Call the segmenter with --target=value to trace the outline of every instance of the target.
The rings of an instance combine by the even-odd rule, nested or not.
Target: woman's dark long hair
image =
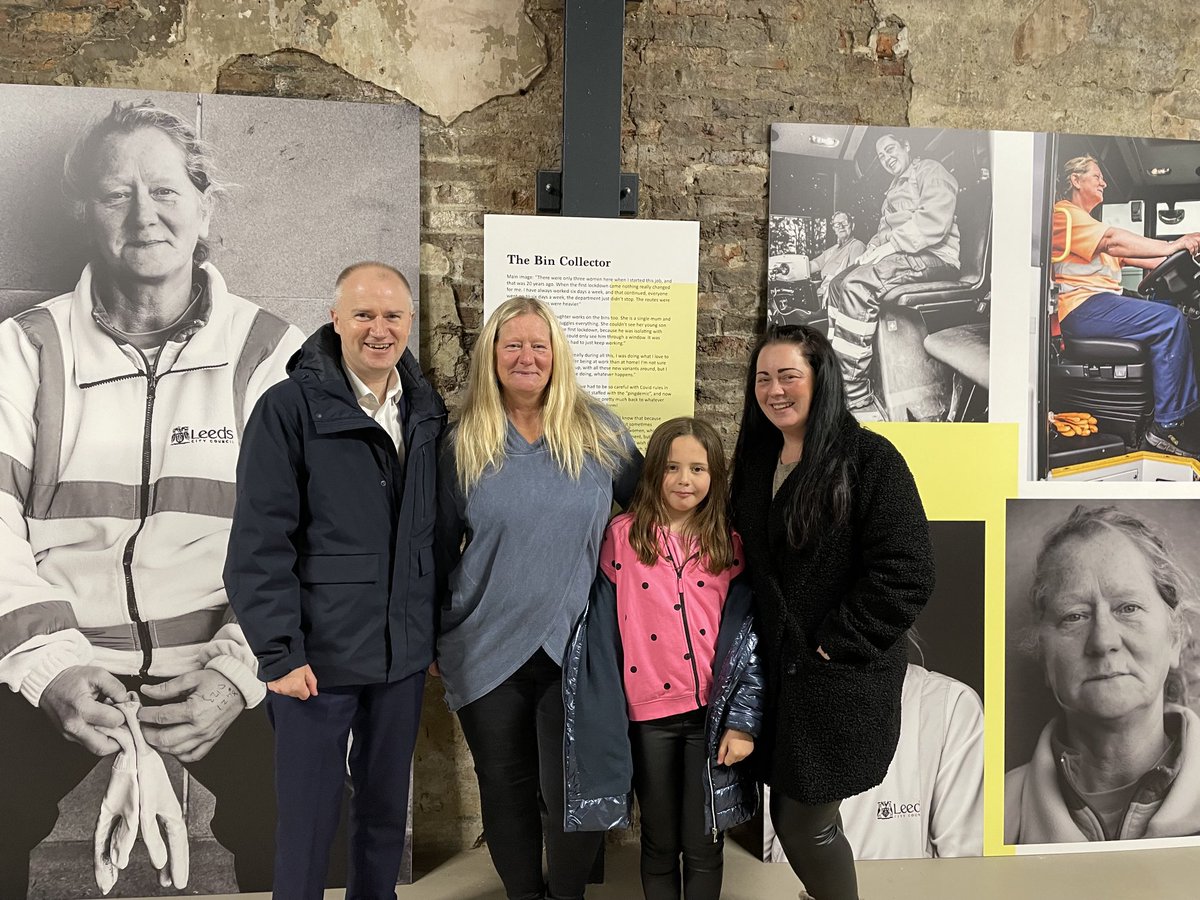
[[[805,433],[802,459],[786,500],[785,511],[789,543],[799,549],[845,522],[850,509],[852,475],[847,443],[857,425],[845,402],[843,382],[837,357],[829,341],[820,331],[805,325],[770,326],[752,351],[745,384],[743,413],[734,456],[732,491],[735,498],[745,486],[745,462],[757,455],[776,457],[783,443],[782,435],[760,408],[756,394],[757,362],[762,349],[772,344],[791,344],[801,351],[813,371],[813,386]]]

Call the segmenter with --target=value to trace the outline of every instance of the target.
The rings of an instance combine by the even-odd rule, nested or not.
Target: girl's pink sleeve
[[[731,577],[735,577],[743,571],[745,567],[745,559],[743,543],[740,534],[735,530],[731,530],[731,534],[734,558],[734,565],[730,571]]]

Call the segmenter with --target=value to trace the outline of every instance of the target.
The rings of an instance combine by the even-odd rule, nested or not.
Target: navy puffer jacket
[[[566,713],[565,742],[565,831],[597,831],[629,827],[633,770],[626,702],[622,683],[623,657],[616,613],[616,588],[603,573],[596,574],[587,609],[576,626],[563,663],[563,688]],[[733,581],[723,611],[714,661],[714,680],[707,707],[706,739],[708,755],[705,829],[716,835],[752,817],[760,797],[750,758],[729,767],[717,763],[721,735],[729,728],[758,736],[762,726],[764,681],[755,652],[757,640],[751,615],[752,593],[744,576]]]

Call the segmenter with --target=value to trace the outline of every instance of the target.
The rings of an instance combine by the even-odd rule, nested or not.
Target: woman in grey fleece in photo
[[[516,297],[503,303],[488,320],[472,352],[467,393],[456,423],[445,439],[439,465],[438,512],[438,578],[444,578],[437,661],[450,709],[458,713],[478,777],[484,830],[491,856],[510,900],[580,900],[604,834],[563,832],[563,736],[562,661],[572,628],[586,605],[612,503],[628,504],[643,460],[621,420],[577,386],[570,347],[554,314],[542,301]],[[543,839],[548,862],[548,885],[542,875]],[[543,835],[542,801],[547,811]]]

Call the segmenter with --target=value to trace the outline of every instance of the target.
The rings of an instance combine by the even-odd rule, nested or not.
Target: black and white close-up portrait
[[[408,271],[418,283],[418,119],[413,107],[6,85],[0,89],[0,191],[6,214],[0,218],[0,573],[0,762],[7,784],[0,796],[0,898],[42,898],[200,894],[270,889],[274,808],[270,731],[255,659],[228,605],[222,582],[242,428],[258,397],[285,374],[286,363],[305,335],[327,319],[333,280],[349,261],[377,257]]]
[[[1200,834],[1200,721],[1196,714],[1200,653],[1196,640],[1200,601],[1197,590],[1200,556],[1194,537],[1200,527],[1200,504],[1192,500],[1009,500],[1007,528],[1007,619],[1004,838],[1008,844],[1053,844],[1186,837]]]

